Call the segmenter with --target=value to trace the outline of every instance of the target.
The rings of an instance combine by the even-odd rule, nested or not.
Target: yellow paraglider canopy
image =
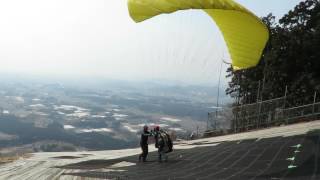
[[[194,9],[202,9],[214,20],[220,29],[223,35],[229,50],[231,56],[233,68],[236,69],[242,69],[252,67],[258,64],[264,48],[268,40],[269,34],[268,30],[264,23],[256,16],[244,7],[232,0],[128,0],[129,13],[135,22],[140,22],[158,15],[165,13],[172,13],[179,10]]]

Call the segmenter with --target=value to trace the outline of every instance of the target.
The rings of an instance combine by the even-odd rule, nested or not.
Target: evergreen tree
[[[285,15],[277,23],[275,17],[271,14],[261,19],[269,27],[270,34],[270,38],[261,58],[260,62],[256,67],[244,70],[237,71],[233,71],[232,67],[228,69],[228,73],[227,77],[232,78],[225,93],[236,99],[237,104],[244,104],[253,103],[259,100],[265,100],[284,96],[286,85],[288,88],[288,106],[294,106],[311,103],[313,101],[314,91],[320,91],[320,4],[319,0],[306,0],[299,4]]]

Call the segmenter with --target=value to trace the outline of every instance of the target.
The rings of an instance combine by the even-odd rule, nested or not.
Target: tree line
[[[282,97],[287,93],[286,101],[288,106],[296,106],[313,103],[315,92],[319,92],[317,97],[320,97],[320,0],[306,0],[301,2],[292,10],[291,10],[281,18],[278,21],[275,16],[271,14],[261,19],[268,27],[270,34],[269,40],[258,65],[250,69],[235,71],[230,67],[227,71],[227,77],[231,79],[227,88],[226,93],[236,100],[236,105],[246,104]]]

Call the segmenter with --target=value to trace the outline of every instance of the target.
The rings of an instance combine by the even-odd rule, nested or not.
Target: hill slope
[[[0,165],[0,179],[102,179],[231,179],[320,179],[319,153],[320,133],[320,121],[311,122],[250,132],[186,142],[181,142],[175,146],[175,151],[169,155],[169,162],[165,163],[160,163],[156,162],[156,152],[150,153],[149,162],[145,163],[137,163],[137,157],[141,149],[131,149],[107,151],[60,153],[35,153],[31,158],[25,159],[21,159],[9,164]],[[155,151],[152,144],[150,146],[151,151]]]

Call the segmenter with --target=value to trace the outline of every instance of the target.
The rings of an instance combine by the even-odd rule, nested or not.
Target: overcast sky
[[[165,79],[199,84],[200,83],[215,84],[218,79],[221,58],[229,59],[229,55],[219,30],[208,16],[201,11],[183,11],[170,15],[159,16],[143,23],[136,24],[130,19],[127,9],[126,0],[17,0],[0,1],[0,73],[11,73],[45,75],[61,77],[97,77],[132,80],[155,79]],[[281,16],[298,4],[299,0],[237,0],[259,16],[264,16],[272,11],[276,16]]]

